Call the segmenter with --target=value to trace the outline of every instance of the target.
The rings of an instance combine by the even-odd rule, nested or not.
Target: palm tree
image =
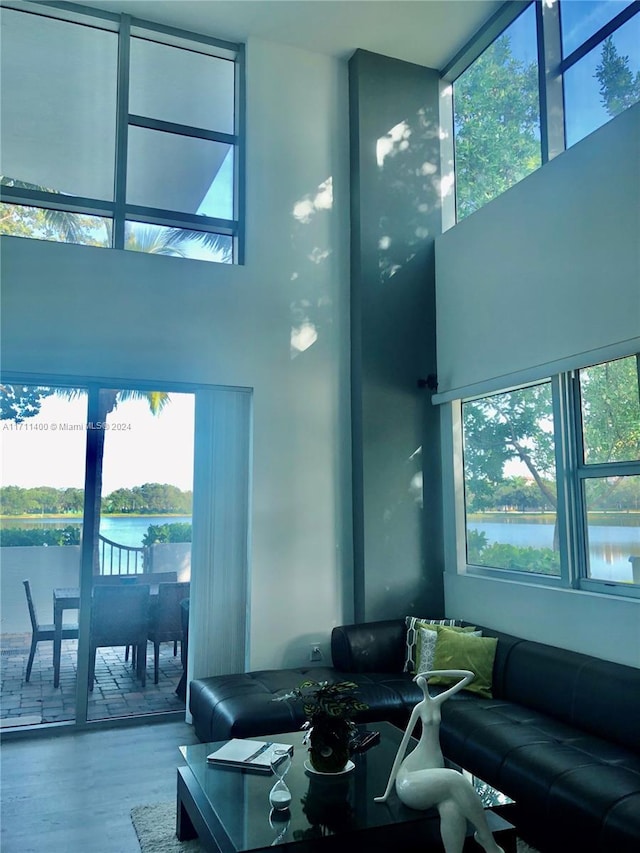
[[[18,207],[18,214],[14,210],[11,222],[6,215],[7,221],[2,229],[2,233],[18,233],[18,228],[22,225],[20,236],[43,236],[40,231],[47,231],[50,239],[87,245],[109,246],[111,242],[111,221],[104,218],[48,208],[40,208],[37,220],[30,217]],[[210,252],[213,257],[207,258],[222,263],[231,263],[233,255],[229,239],[217,233],[174,227],[153,225],[130,221],[125,248],[134,251],[178,257],[189,257],[188,244],[199,245]],[[53,194],[61,194],[57,190],[14,179],[6,176],[0,176],[0,185],[41,191]]]
[[[130,389],[106,389],[100,388],[98,396],[97,419],[95,423],[95,460],[93,464],[95,481],[93,522],[91,533],[93,545],[93,575],[100,575],[99,542],[103,473],[105,432],[104,425],[107,421],[108,416],[117,408],[118,404],[130,400],[146,400],[150,410],[154,416],[158,415],[170,401],[170,396],[167,392],[152,391],[146,392]],[[70,399],[82,392],[78,389],[57,389],[56,395]]]
[[[125,248],[129,250],[180,257],[191,257],[188,253],[188,244],[198,244],[213,254],[213,260],[222,263],[230,263],[232,259],[232,251],[228,240],[221,235],[211,232],[198,231],[175,227],[146,225],[137,223],[130,223],[131,227],[128,234]]]

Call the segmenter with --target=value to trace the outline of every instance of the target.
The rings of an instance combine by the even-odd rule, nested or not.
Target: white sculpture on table
[[[467,821],[474,825],[476,832],[474,837],[487,853],[505,853],[496,843],[488,825],[483,805],[471,782],[458,771],[445,767],[439,739],[440,709],[443,702],[455,693],[463,689],[475,676],[470,670],[434,670],[418,674],[414,679],[423,691],[424,698],[414,707],[393,764],[387,786],[383,796],[375,798],[375,802],[385,802],[395,784],[397,794],[402,803],[411,808],[422,811],[436,806],[440,815],[440,829],[445,853],[462,853],[466,834]],[[435,675],[461,678],[454,685],[436,696],[431,696],[428,689],[428,678]],[[419,717],[423,726],[419,744],[404,758],[408,741]]]

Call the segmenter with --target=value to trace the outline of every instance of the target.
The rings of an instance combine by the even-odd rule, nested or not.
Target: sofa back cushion
[[[396,619],[339,626],[333,629],[331,637],[331,651],[333,666],[340,672],[366,673],[371,672],[386,673],[403,672],[406,630],[404,619]]]
[[[640,755],[640,669],[589,657],[581,668],[576,681],[574,703],[574,722],[589,732],[605,736],[610,740],[634,750]]]
[[[587,732],[640,752],[640,669],[599,659],[588,655],[498,633],[486,628],[482,632],[496,635],[499,639],[493,677],[493,696],[526,706]]]
[[[507,660],[504,681],[504,698],[553,717],[568,724],[574,723],[574,699],[577,677],[581,663],[576,653],[534,642],[523,641],[513,646]]]

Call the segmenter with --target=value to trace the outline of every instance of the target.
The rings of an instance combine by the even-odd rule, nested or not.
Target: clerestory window
[[[243,136],[240,124],[243,74],[243,46],[167,28],[133,18],[65,4],[59,9],[40,3],[5,4],[1,10],[1,60],[0,233],[227,263],[243,262],[242,198]]]
[[[455,166],[455,221],[459,221],[514,185],[537,168],[640,100],[640,1],[619,0],[537,0],[533,3],[507,2],[442,72],[443,80],[450,82],[454,133],[453,150]]]

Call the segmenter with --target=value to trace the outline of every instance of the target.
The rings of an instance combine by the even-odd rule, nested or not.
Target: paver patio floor
[[[77,640],[63,640],[59,688],[53,688],[53,651],[51,642],[38,643],[29,683],[24,680],[31,638],[31,634],[4,634],[1,638],[0,724],[2,728],[72,720],[75,715]],[[88,700],[88,720],[151,714],[185,709],[184,702],[176,695],[175,690],[182,674],[180,654],[173,656],[173,643],[162,643],[160,649],[158,685],[153,684],[153,646],[148,645],[146,684],[144,688],[131,667],[131,661],[125,662],[125,647],[98,648],[96,658],[96,682]]]

